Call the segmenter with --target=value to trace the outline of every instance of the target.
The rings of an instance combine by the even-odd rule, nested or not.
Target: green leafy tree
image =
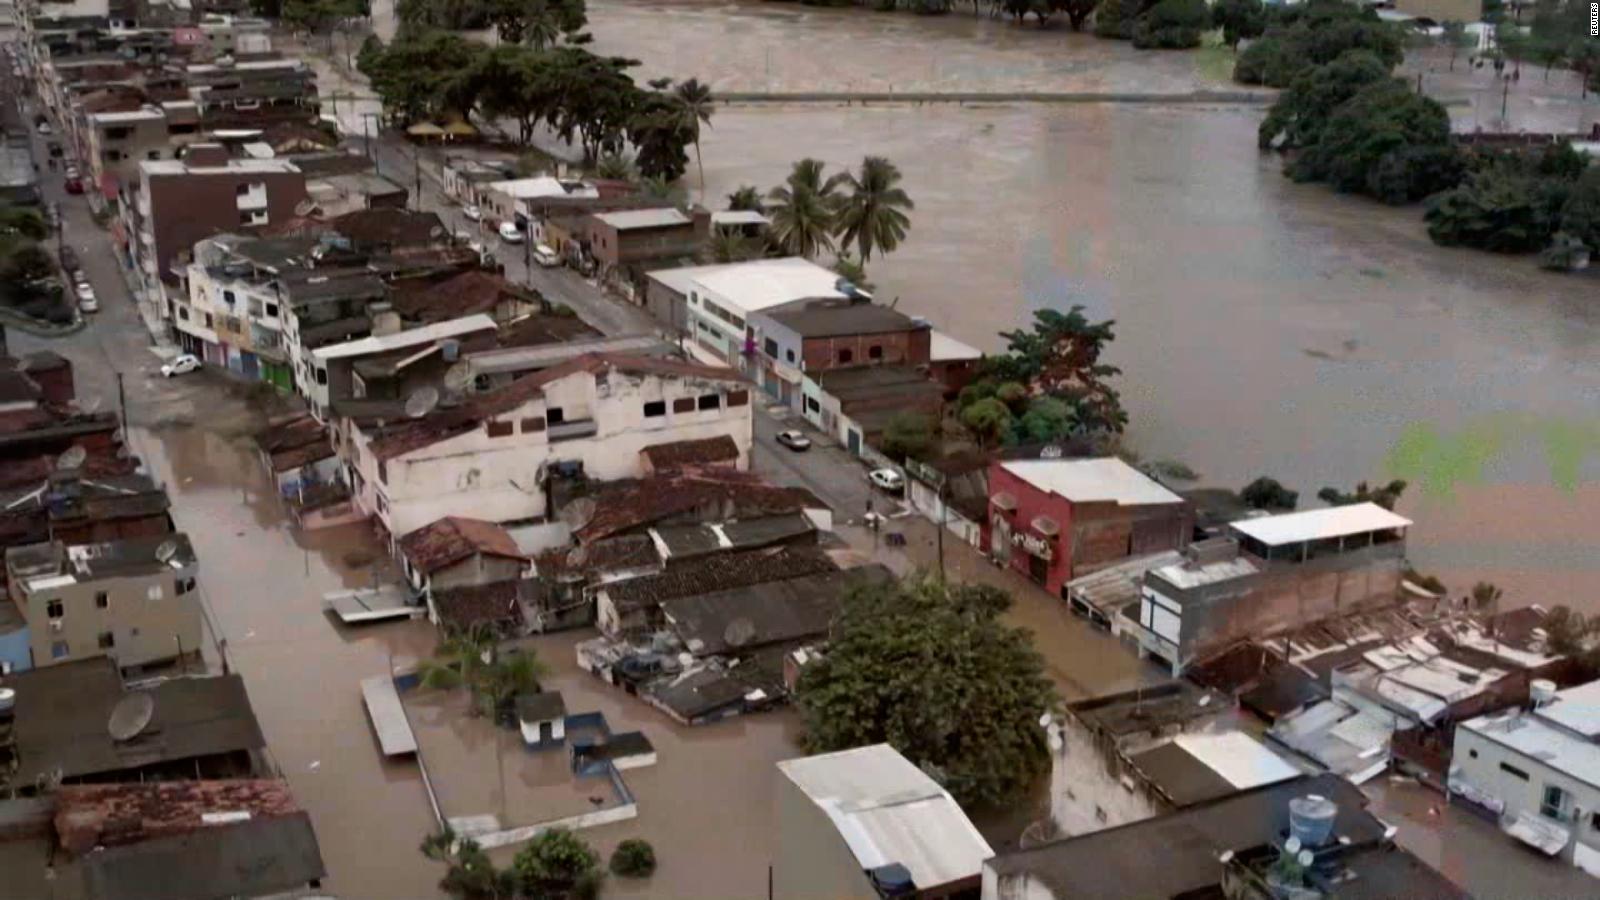
[[[1001,0],[1001,8],[1015,20],[1020,26],[1028,15],[1034,15],[1041,28],[1053,12],[1050,0]]]
[[[1537,177],[1496,166],[1472,174],[1465,183],[1441,194],[1431,201],[1425,214],[1429,235],[1437,243],[1448,246],[1458,245],[1505,253],[1535,252],[1548,245],[1562,223],[1564,209],[1570,200],[1571,185],[1558,179]]]
[[[552,119],[555,113],[557,99],[547,54],[513,43],[506,43],[485,52],[477,61],[469,75],[477,87],[477,101],[484,115],[490,119],[509,118],[518,124],[518,143],[526,147],[531,141],[534,130],[540,121]]]
[[[1370,502],[1392,511],[1406,488],[1408,483],[1403,480],[1393,480],[1387,484],[1372,488],[1366,481],[1359,482],[1352,491],[1346,492],[1333,487],[1323,487],[1317,494],[1318,499],[1332,506],[1339,506],[1365,502]]]
[[[1515,25],[1503,25],[1496,29],[1496,41],[1499,53],[1513,65],[1513,74],[1519,78],[1521,64],[1533,54],[1535,47],[1535,42],[1527,32]]]
[[[1011,431],[1013,419],[1010,409],[1001,401],[992,397],[988,397],[974,402],[964,407],[959,414],[960,423],[982,446],[991,447],[1000,445]]]
[[[587,23],[586,8],[584,0],[488,0],[488,19],[498,30],[502,41],[512,44],[526,44],[536,49],[543,49],[580,33]]]
[[[1031,399],[1026,405],[1026,410],[1017,421],[1014,438],[1020,443],[1040,443],[1056,441],[1072,436],[1078,429],[1076,411],[1066,402],[1059,398],[1047,395]]]
[[[618,844],[613,852],[609,864],[610,871],[620,876],[632,878],[647,878],[653,874],[657,865],[655,853],[651,844],[643,839],[627,839]]]
[[[935,423],[927,414],[907,411],[895,414],[886,424],[883,435],[881,449],[887,456],[898,461],[926,459],[936,444]]]
[[[1289,510],[1296,508],[1298,501],[1298,492],[1289,489],[1273,478],[1263,476],[1257,478],[1244,487],[1239,494],[1240,500],[1254,509]]]
[[[17,236],[36,241],[42,240],[49,235],[49,227],[44,217],[38,209],[8,205],[0,207],[0,241],[12,236]]]
[[[837,175],[823,180],[823,162],[808,158],[797,162],[785,184],[774,188],[768,193],[768,215],[771,221],[770,236],[775,246],[783,253],[810,258],[834,249],[833,235],[838,209],[837,187],[841,177]]]
[[[554,827],[540,833],[525,845],[515,856],[512,865],[524,894],[531,897],[572,897],[586,885],[597,886],[599,854],[571,831],[563,827]]]
[[[1258,130],[1258,146],[1264,149],[1276,146],[1287,149],[1316,145],[1333,111],[1369,85],[1390,82],[1389,67],[1368,51],[1358,51],[1345,53],[1332,62],[1302,72],[1276,100]]]
[[[673,95],[661,91],[647,92],[637,101],[636,109],[628,125],[628,136],[635,149],[635,161],[642,176],[671,182],[681,178],[687,168],[688,160],[686,149],[692,141],[694,133],[685,122],[680,104]]]
[[[702,157],[700,147],[701,125],[710,126],[714,108],[713,96],[709,86],[703,84],[693,77],[677,85],[674,92],[679,106],[681,126],[690,132],[695,151],[701,190],[703,199],[705,183]]]
[[[458,837],[446,823],[441,831],[425,838],[420,847],[420,852],[429,859],[445,863],[448,868],[438,887],[447,895],[458,900],[514,900],[518,892],[516,873],[509,870],[498,870],[478,843],[469,838]]]
[[[886,741],[942,784],[962,804],[1000,805],[1018,800],[1050,768],[1040,716],[1060,704],[1028,632],[1002,623],[1000,617],[1011,601],[1004,591],[985,585],[952,585],[932,575],[849,590],[831,632],[828,653],[803,673],[797,692],[807,752],[822,753]]]
[[[733,192],[727,195],[727,209],[731,211],[748,211],[760,213],[764,213],[765,209],[761,194],[756,187],[748,185],[742,185]]]
[[[319,34],[327,32],[340,21],[366,15],[365,0],[284,0],[281,7],[281,22],[293,28]]]
[[[1100,361],[1105,350],[1114,337],[1114,321],[1092,322],[1083,314],[1083,306],[1075,306],[1065,313],[1053,309],[1037,310],[1031,329],[1000,333],[1007,341],[1008,353],[989,360],[987,373],[1000,380],[1018,381],[1029,385],[1032,395],[1046,394],[1062,399],[1072,407],[1078,427],[1084,431],[1121,433],[1128,420],[1120,402],[1120,394],[1110,385],[1110,379],[1120,374],[1120,369]]]
[[[360,67],[379,96],[388,117],[403,123],[409,123],[453,112],[464,115],[476,102],[475,91],[479,57],[488,50],[482,45],[444,31],[412,30],[382,48],[370,43],[364,45]]]
[[[1095,13],[1094,33],[1098,36],[1113,39],[1130,40],[1134,37],[1134,32],[1140,18],[1155,5],[1156,0],[1103,0]]]
[[[1263,36],[1240,54],[1235,67],[1235,81],[1287,88],[1304,70],[1331,62],[1350,50],[1366,50],[1391,69],[1400,63],[1405,53],[1405,35],[1399,28],[1381,21],[1373,10],[1338,0],[1312,0],[1271,15]]]
[[[1205,0],[1161,0],[1135,24],[1132,40],[1134,46],[1143,49],[1185,49],[1199,46],[1202,33],[1211,26],[1211,12]]]
[[[1101,0],[1048,0],[1051,9],[1064,13],[1068,17],[1069,25],[1073,31],[1081,31],[1090,16],[1094,14]]]
[[[474,714],[488,714],[502,719],[512,709],[516,695],[539,690],[540,680],[547,671],[531,650],[501,654],[496,634],[486,625],[451,633],[436,647],[434,658],[422,661],[420,667],[421,683],[425,688],[447,690],[465,687],[472,693]]]
[[[836,256],[832,267],[833,271],[859,289],[870,293],[876,289],[876,285],[870,280],[865,266],[857,259],[845,253]]]
[[[1212,26],[1222,29],[1224,43],[1236,51],[1241,40],[1257,38],[1264,33],[1267,23],[1266,10],[1261,0],[1220,0],[1211,10]]]
[[[1269,35],[1253,42],[1239,54],[1235,63],[1233,76],[1235,81],[1248,85],[1261,85],[1280,88],[1287,87],[1304,69],[1303,61],[1296,56],[1294,48],[1284,38]]]
[[[601,178],[610,180],[629,181],[635,180],[639,174],[637,168],[628,157],[620,153],[609,153],[599,159],[595,168],[596,175]]]
[[[1591,167],[1578,178],[1569,193],[1561,213],[1561,230],[1584,244],[1596,254],[1600,254],[1600,165]]]
[[[585,163],[591,165],[603,155],[620,152],[628,135],[628,127],[638,112],[641,99],[651,93],[639,90],[626,70],[638,65],[638,61],[619,57],[599,57],[578,46],[564,45],[547,51],[550,55],[555,114],[550,123],[561,140],[577,143],[581,147]]]
[[[1324,181],[1339,191],[1376,194],[1374,180],[1380,162],[1417,149],[1445,147],[1450,141],[1449,115],[1438,102],[1408,90],[1403,84],[1393,80],[1369,85],[1332,111],[1315,144],[1308,146],[1288,167],[1289,174],[1298,181]],[[1416,174],[1421,182],[1423,173]]]
[[[1476,37],[1468,33],[1464,23],[1453,21],[1441,22],[1440,42],[1450,51],[1450,55],[1448,69],[1453,72],[1457,58],[1461,50],[1476,46]]]
[[[870,261],[875,250],[881,253],[892,252],[905,237],[911,223],[906,211],[914,209],[914,204],[904,190],[898,186],[902,176],[897,167],[886,158],[870,156],[864,159],[859,172],[844,175],[841,183],[849,191],[840,204],[835,225],[841,246],[855,245],[863,263]]]
[[[763,253],[760,243],[744,236],[735,229],[718,228],[713,230],[704,255],[710,262],[722,264],[746,261],[760,257]]]

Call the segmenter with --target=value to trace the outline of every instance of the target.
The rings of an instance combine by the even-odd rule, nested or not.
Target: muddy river
[[[1034,310],[1079,304],[1119,325],[1111,360],[1123,368],[1133,447],[1146,456],[1182,459],[1211,484],[1235,487],[1268,473],[1310,495],[1322,486],[1396,476],[1415,482],[1401,509],[1418,520],[1411,544],[1416,562],[1458,584],[1492,577],[1519,603],[1594,600],[1600,580],[1592,538],[1574,525],[1600,507],[1596,473],[1600,400],[1600,281],[1541,273],[1531,260],[1436,248],[1426,239],[1417,209],[1393,209],[1290,182],[1252,144],[1260,109],[1238,106],[1054,105],[720,108],[703,138],[707,196],[713,205],[742,183],[770,187],[803,155],[845,167],[872,153],[896,160],[917,206],[908,242],[869,269],[881,296],[986,350],[1001,346],[997,331],[1027,322]],[[643,60],[640,75],[699,76],[721,90],[884,89],[1183,91],[1220,84],[1227,68],[1205,54],[1140,54],[1123,44],[958,15],[935,19],[779,4],[637,3],[597,0],[589,5],[597,49]],[[1594,100],[1570,114],[1585,121],[1600,114]]]

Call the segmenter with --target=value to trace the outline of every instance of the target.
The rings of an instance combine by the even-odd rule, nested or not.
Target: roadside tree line
[[[63,302],[63,288],[57,276],[55,261],[41,243],[49,236],[50,226],[37,208],[0,204],[0,304],[36,319],[58,323],[70,322],[72,318],[71,306]]]
[[[557,136],[580,147],[587,165],[594,165],[604,156],[621,156],[631,150],[638,175],[674,182],[688,170],[688,147],[698,148],[701,127],[711,121],[713,100],[710,90],[694,78],[678,83],[660,78],[641,88],[628,73],[637,60],[596,55],[577,43],[508,43],[492,47],[447,31],[407,27],[388,45],[371,36],[363,46],[356,64],[380,97],[389,122],[401,127],[424,120],[468,119],[474,112],[486,119],[516,122],[518,143],[528,145],[541,124],[549,127]],[[529,40],[542,32],[533,19],[519,33]]]

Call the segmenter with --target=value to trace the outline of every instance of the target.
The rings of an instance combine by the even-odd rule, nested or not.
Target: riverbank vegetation
[[[56,276],[56,267],[49,254],[39,242],[45,240],[49,233],[49,225],[37,209],[0,204],[0,304],[31,318],[58,324],[65,324],[73,320],[72,310],[65,300],[65,291]]]
[[[803,744],[808,753],[824,753],[886,741],[945,787],[961,805],[997,806],[1018,800],[1050,767],[1041,715],[1055,711],[1060,702],[1028,633],[1001,620],[1012,599],[1002,590],[986,585],[950,583],[928,574],[895,583],[849,590],[832,628],[828,652],[802,672],[795,698],[805,729]]]
[[[1392,205],[1427,201],[1425,220],[1435,243],[1509,253],[1545,251],[1542,261],[1550,268],[1576,268],[1600,250],[1596,210],[1600,208],[1600,169],[1565,143],[1514,149],[1483,149],[1454,139],[1445,107],[1391,74],[1404,56],[1404,34],[1369,11],[1335,0],[1316,0],[1273,13],[1263,35],[1240,54],[1234,75],[1240,82],[1285,88],[1258,129],[1258,145],[1285,153],[1285,173],[1299,181],[1323,182],[1341,192],[1358,193]],[[1543,59],[1567,58],[1566,44],[1545,40]],[[1523,55],[1531,53],[1523,41],[1501,48],[1517,55],[1512,71],[1500,77],[1514,77]],[[1563,6],[1548,0],[1536,19],[1557,20]]]

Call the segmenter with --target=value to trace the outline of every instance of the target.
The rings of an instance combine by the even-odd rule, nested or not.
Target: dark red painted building
[[[1193,512],[1188,502],[1117,458],[1102,458],[1001,460],[990,464],[988,513],[983,523],[983,546],[997,562],[1021,572],[1060,597],[1067,581],[1131,557],[1180,548],[1188,545],[1193,527]]]

